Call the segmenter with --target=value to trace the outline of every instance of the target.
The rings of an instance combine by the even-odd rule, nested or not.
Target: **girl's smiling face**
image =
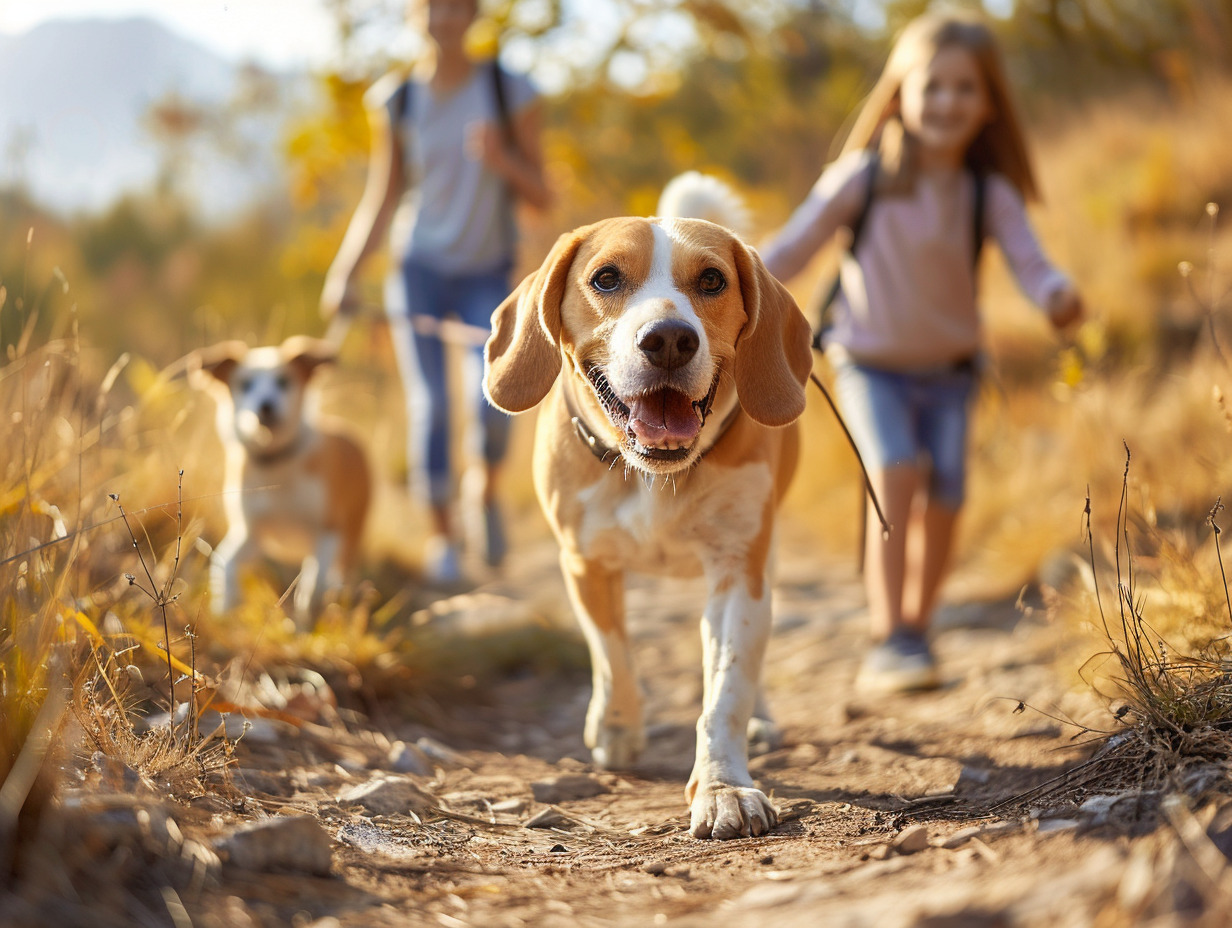
[[[916,140],[926,161],[961,166],[967,149],[994,114],[985,78],[975,54],[960,45],[949,45],[938,50],[930,60],[908,70],[903,76],[899,98],[900,113],[904,129]]]

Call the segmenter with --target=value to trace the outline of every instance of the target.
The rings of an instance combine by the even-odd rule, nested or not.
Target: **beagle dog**
[[[194,384],[211,392],[216,402],[216,428],[225,448],[224,505],[229,530],[211,556],[211,601],[216,614],[238,605],[240,570],[265,555],[282,562],[300,564],[301,572],[293,599],[293,613],[301,630],[318,614],[326,591],[343,586],[356,568],[370,494],[370,476],[363,451],[351,437],[316,422],[308,412],[307,385],[316,369],[335,358],[334,346],[323,340],[294,335],[278,346],[250,348],[243,341],[227,341],[189,355],[188,365]]]
[[[723,839],[764,834],[778,822],[774,807],[749,776],[747,731],[758,698],[760,669],[771,626],[771,552],[775,513],[796,467],[798,436],[795,421],[805,407],[805,384],[811,371],[810,328],[790,294],[766,269],[756,251],[723,225],[690,218],[613,218],[561,235],[544,262],[497,308],[485,350],[485,390],[493,405],[515,414],[540,404],[533,458],[534,482],[543,510],[560,544],[560,562],[573,607],[590,649],[594,684],[583,736],[598,767],[627,768],[645,746],[641,700],[626,631],[623,580],[626,571],[705,578],[708,590],[701,616],[704,659],[704,695],[694,764],[686,792],[693,836]]]

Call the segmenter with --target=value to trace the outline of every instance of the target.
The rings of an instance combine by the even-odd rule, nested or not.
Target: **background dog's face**
[[[765,269],[757,254],[726,229],[698,219],[612,219],[562,236],[544,264],[498,308],[487,348],[486,390],[494,405],[515,413],[541,400],[562,369],[576,398],[586,406],[588,423],[621,453],[627,463],[649,473],[670,473],[694,464],[703,449],[702,432],[708,421],[713,429],[736,401],[756,420],[772,426],[793,421],[804,408],[803,385],[811,368],[809,327],[789,294]]]
[[[232,436],[251,452],[268,453],[284,448],[294,441],[299,431],[304,412],[305,389],[312,374],[318,366],[333,359],[334,349],[327,342],[295,335],[280,345],[251,348],[239,341],[224,342],[196,353],[190,360],[190,370],[199,385],[209,387],[216,385],[222,388],[212,390],[219,401],[218,425],[221,434]]]

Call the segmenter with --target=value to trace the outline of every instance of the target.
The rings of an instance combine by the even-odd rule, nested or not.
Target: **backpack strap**
[[[986,233],[985,226],[985,207],[987,178],[984,172],[975,169],[974,174],[973,209],[973,251],[972,264],[973,268],[977,267]]]
[[[401,82],[393,94],[391,109],[395,126],[400,125],[405,119],[409,113],[411,92],[410,79],[408,78]]]
[[[493,94],[499,124],[507,140],[512,141],[512,121],[509,109],[508,94],[505,86],[507,77],[495,58],[491,63],[490,70]],[[405,120],[410,112],[411,98],[411,81],[408,77],[395,90],[392,99],[392,112],[395,124],[399,124]]]
[[[875,151],[866,169],[866,179],[863,199],[860,209],[849,227],[851,236],[847,251],[853,254],[862,234],[873,201],[880,159]],[[819,301],[818,318],[818,326],[813,335],[813,349],[821,350],[824,333],[831,326],[832,306],[841,289],[841,278],[837,272],[825,296]]]
[[[973,244],[972,267],[977,269],[986,233],[986,217],[987,175],[977,169],[973,174],[974,183],[973,194]],[[848,252],[853,254],[865,225],[873,200],[879,160],[875,153],[868,169],[868,177],[862,207],[850,227],[851,237]],[[841,289],[841,280],[837,274],[827,293],[820,303],[819,324],[813,336],[813,348],[821,351],[823,335],[831,323],[832,306]]]
[[[491,63],[491,74],[493,94],[495,100],[499,125],[506,142],[512,144],[515,140],[506,87],[506,76],[497,59],[494,58]]]

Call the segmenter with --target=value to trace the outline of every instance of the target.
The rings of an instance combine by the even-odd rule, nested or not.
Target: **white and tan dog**
[[[354,440],[310,416],[306,396],[308,382],[319,366],[333,360],[336,352],[327,341],[294,335],[278,346],[250,348],[243,341],[227,341],[189,356],[189,368],[195,384],[211,391],[217,404],[216,427],[225,447],[224,506],[229,528],[211,558],[212,608],[219,613],[238,605],[240,572],[263,555],[284,563],[299,564],[301,572],[292,602],[296,621],[302,629],[319,613],[324,594],[350,581],[357,564],[370,494],[370,477],[364,454]]]
[[[704,574],[708,589],[701,620],[704,651],[704,695],[694,764],[687,791],[693,836],[723,838],[763,834],[777,822],[776,811],[749,776],[746,732],[758,697],[760,669],[771,625],[771,551],[775,512],[796,466],[798,439],[795,421],[803,409],[811,359],[809,327],[789,293],[768,273],[756,252],[727,228],[708,221],[680,218],[616,218],[562,235],[546,259],[496,311],[486,351],[485,390],[495,406],[517,413],[544,402],[538,419],[533,468],[538,497],[561,546],[561,565],[571,600],[591,651],[594,688],[583,734],[596,765],[627,768],[645,746],[641,701],[626,633],[623,580],[626,570],[681,576]]]

